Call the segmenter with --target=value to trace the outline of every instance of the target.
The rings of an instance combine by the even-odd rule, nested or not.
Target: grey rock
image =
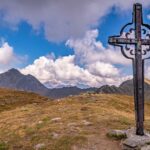
[[[57,139],[59,136],[59,134],[55,132],[52,132],[52,137],[53,139]]]
[[[38,124],[42,124],[44,122],[42,121],[38,121]]]
[[[58,122],[62,119],[60,117],[57,117],[50,120],[53,122]]]
[[[130,129],[126,131],[127,139],[125,139],[122,143],[122,149],[125,150],[142,150],[140,149],[146,146],[150,143],[150,135],[149,133],[145,131],[145,135],[141,136],[136,135],[135,133],[135,129],[133,128]]]
[[[106,134],[110,137],[118,139],[122,139],[127,137],[126,131],[124,130],[112,130],[110,131]]]
[[[84,120],[82,121],[85,126],[90,126],[94,124],[86,120]]]
[[[150,150],[150,145],[147,145],[143,147],[142,146],[141,150]]]
[[[35,147],[35,150],[39,150],[45,147],[45,144],[44,143],[40,143],[36,145],[35,145],[34,149]]]

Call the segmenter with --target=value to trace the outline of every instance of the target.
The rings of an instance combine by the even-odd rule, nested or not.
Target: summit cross
[[[147,57],[148,54],[147,54],[150,50],[150,26],[146,24],[143,23],[142,10],[142,5],[138,3],[137,3],[133,5],[133,15],[132,22],[127,24],[122,28],[119,36],[110,36],[108,42],[110,44],[115,46],[119,46],[121,49],[122,54],[127,58],[132,60],[133,68],[133,74],[134,92],[135,114],[136,126],[136,134],[141,136],[144,135],[144,61],[145,59],[149,59],[150,57]]]

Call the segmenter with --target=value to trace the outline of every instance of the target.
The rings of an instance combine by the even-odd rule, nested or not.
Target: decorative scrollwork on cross
[[[123,27],[120,32],[120,35],[114,36],[109,37],[109,44],[116,46],[117,46],[121,47],[121,51],[124,56],[129,59],[134,59],[135,57],[136,52],[135,51],[135,47],[138,43],[138,40],[135,38],[136,34],[135,36],[136,29],[134,27],[135,23],[134,18],[133,18],[131,23],[129,23],[124,26]],[[141,38],[140,42],[141,46],[141,52],[142,56],[146,56],[150,50],[150,26],[148,24],[144,24],[142,21],[141,26]],[[148,59],[150,58],[150,56],[146,57],[143,57],[143,60]]]

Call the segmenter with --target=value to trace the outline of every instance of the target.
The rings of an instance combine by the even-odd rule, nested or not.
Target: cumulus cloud
[[[49,86],[53,87],[64,86],[73,86],[82,84],[84,85],[91,86],[95,86],[103,80],[99,77],[97,77],[89,73],[88,70],[81,68],[78,66],[74,65],[74,56],[68,56],[56,59],[56,60],[51,59],[43,56],[38,59],[34,61],[34,63],[21,70],[22,73],[27,74],[31,74],[38,78],[42,83],[47,83],[47,85],[49,81]]]
[[[95,62],[97,63],[94,63],[90,65],[88,65],[88,68],[89,72],[95,75],[108,78],[111,77],[119,76],[119,70],[112,65],[107,63],[99,62]]]
[[[93,30],[91,30],[87,31],[84,37],[80,39],[81,38],[75,39],[70,39],[66,42],[66,46],[73,49],[75,54],[76,59],[76,63],[78,63],[82,65],[90,64],[95,62],[100,61],[113,64],[125,64],[127,65],[131,63],[128,59],[124,58],[122,54],[121,53],[120,49],[116,49],[112,47],[105,48],[101,42],[96,40],[98,36],[99,33],[97,29]]]
[[[37,59],[30,65],[20,70],[23,74],[31,74],[41,81],[43,83],[49,87],[53,87],[51,88],[58,87],[69,86],[90,87],[100,87],[101,85],[108,84],[112,85],[113,84],[117,85],[121,83],[123,81],[131,77],[132,76],[123,75],[122,71],[118,69],[115,65],[118,64],[122,64],[124,61],[127,65],[128,63],[123,58],[119,50],[112,49],[107,49],[103,46],[101,42],[96,41],[97,36],[98,34],[98,30],[91,30],[86,33],[84,38],[82,39],[71,39],[66,42],[66,45],[73,49],[74,51],[74,55],[64,56],[59,58],[55,58],[54,54],[47,56],[43,56]]]
[[[148,14],[147,17],[147,19],[150,19],[150,14]]]
[[[107,14],[108,14],[111,9],[111,7],[116,6],[116,9],[127,10],[131,9],[132,8],[132,4],[136,2],[141,2],[144,6],[148,7],[150,3],[150,0],[142,1],[144,0],[125,0],[127,1],[121,0],[104,0],[106,1],[98,0],[10,0],[0,0],[0,15],[5,23],[8,23],[11,27],[15,26],[21,22],[21,21],[25,21],[29,23],[36,30],[43,28],[45,33],[45,37],[50,41],[56,42],[63,41],[64,41],[72,37],[78,37],[83,36],[85,32],[91,28],[96,27],[99,25],[101,18]]]
[[[74,54],[69,56],[65,56],[54,60],[47,57],[43,56],[35,60],[34,63],[20,70],[23,74],[31,74],[36,77],[43,83],[52,88],[58,87],[69,86],[89,87],[98,87],[104,84],[118,84],[124,80],[128,78],[129,77],[124,78],[126,77],[120,78],[118,69],[109,64],[97,63],[97,66],[90,66],[89,70],[85,68],[81,68],[80,66],[76,65],[75,64],[75,58]],[[98,68],[100,70],[97,72]],[[110,72],[113,71],[113,73]]]
[[[14,56],[13,47],[11,47],[6,41],[5,44],[4,42],[0,48],[0,64],[7,65],[8,64],[13,60]]]
[[[2,40],[0,48],[0,72],[3,72],[9,69],[10,68],[20,64],[23,62],[25,62],[27,60],[27,56],[22,56],[15,54],[14,50],[15,49],[11,46],[6,42],[5,42]]]

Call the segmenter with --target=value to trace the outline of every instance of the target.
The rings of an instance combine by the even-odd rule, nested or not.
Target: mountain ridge
[[[48,89],[37,79],[33,76],[28,74],[29,75],[24,75],[20,73],[17,69],[12,68],[12,69],[9,70],[1,74],[0,75],[0,87],[5,88],[7,88],[26,91],[33,92],[40,94],[44,96],[48,91]]]
[[[58,88],[50,89],[48,88],[44,85],[37,79],[33,76],[29,74],[27,75],[22,74],[21,72],[14,68],[11,69],[5,72],[0,74],[0,86],[1,88],[5,88],[19,90],[23,91],[34,92],[43,96],[47,96],[47,97],[55,99],[60,98],[66,97],[70,95],[77,95],[84,92],[90,91],[94,91],[94,88],[85,89],[81,89],[77,87],[68,87]]]
[[[122,83],[121,83],[119,87],[117,87],[113,85],[112,86],[106,85],[102,86],[95,91],[95,93],[99,93],[112,94],[117,94],[126,95],[133,96],[134,92],[133,83],[133,79],[125,81]],[[144,89],[145,97],[146,99],[150,99],[150,80],[146,79],[145,80],[144,85]]]
[[[133,91],[133,79],[122,82],[119,87],[118,87],[114,85],[104,85],[99,88],[92,88],[82,89],[75,86],[73,87],[66,87],[50,89],[48,88],[44,85],[37,79],[33,76],[29,74],[27,75],[22,74],[21,72],[14,68],[11,69],[1,74],[0,75],[0,87],[3,88],[13,89],[23,91],[33,92],[50,98],[57,99],[65,97],[72,95],[78,95],[82,93],[90,92],[95,93],[114,94],[122,94],[132,96],[134,92]],[[150,98],[150,80],[146,79],[145,80],[145,85],[144,83],[145,91],[145,96],[146,98]]]

